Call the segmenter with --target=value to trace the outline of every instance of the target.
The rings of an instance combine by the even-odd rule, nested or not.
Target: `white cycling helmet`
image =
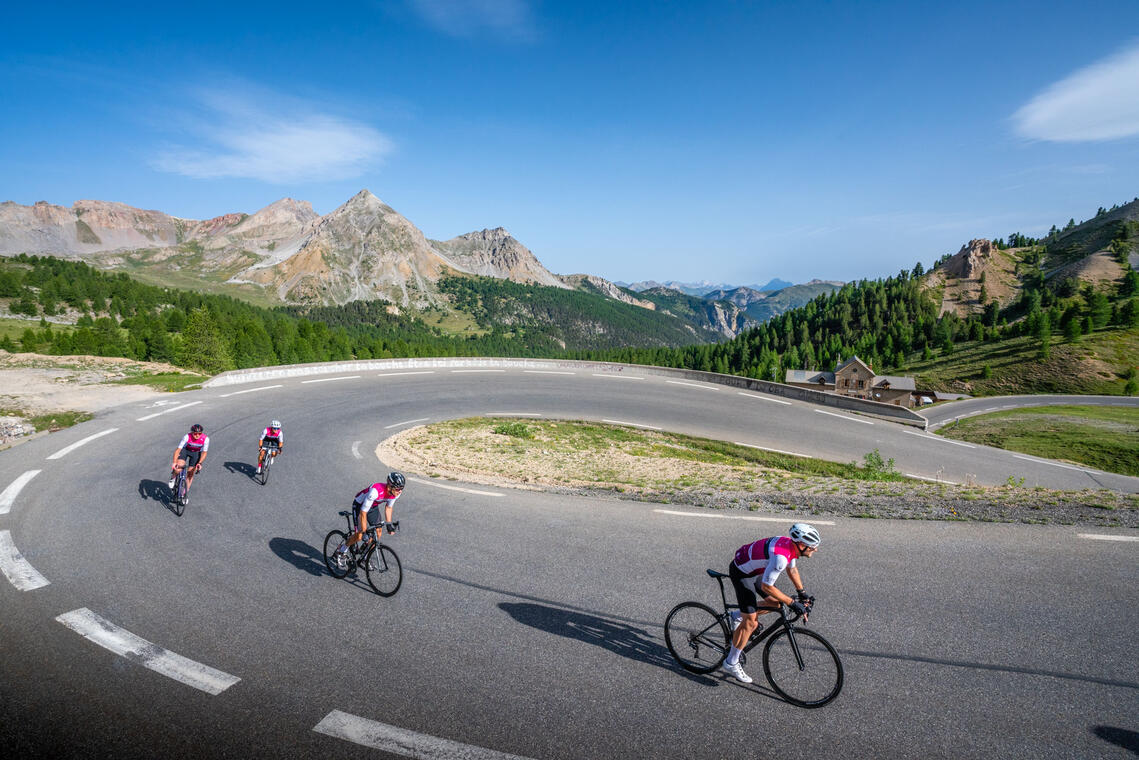
[[[270,428],[275,429],[280,429],[282,426],[279,420],[272,420],[270,424]]]
[[[812,526],[806,523],[797,523],[792,525],[789,531],[789,536],[792,540],[805,544],[809,547],[818,547],[820,543],[820,536],[818,531]]]

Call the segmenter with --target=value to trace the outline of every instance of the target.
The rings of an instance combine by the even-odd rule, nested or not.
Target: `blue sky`
[[[379,0],[328,4],[201,2],[180,7],[149,3],[10,5],[0,32],[0,200],[69,204],[83,198],[114,200],[194,219],[257,209],[286,196],[309,200],[325,214],[365,186],[437,240],[486,227],[505,226],[556,273],[586,272],[618,280],[667,279],[762,283],[776,276],[790,280],[875,278],[954,252],[969,238],[1038,232],[1139,196],[1139,2],[840,3],[742,2],[561,3],[535,0]]]

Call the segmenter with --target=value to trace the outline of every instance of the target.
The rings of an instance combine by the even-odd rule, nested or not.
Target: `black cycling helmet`
[[[199,433],[203,432],[204,428],[201,424],[196,423],[191,426],[190,431],[192,433]]]
[[[392,471],[387,478],[387,486],[397,488],[402,490],[405,486],[406,479],[403,473]]]

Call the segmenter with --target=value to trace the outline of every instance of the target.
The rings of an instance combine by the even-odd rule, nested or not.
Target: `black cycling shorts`
[[[762,578],[762,573],[747,577],[732,561],[729,568],[729,576],[736,593],[736,597],[741,612],[747,614],[757,612],[761,600],[767,599],[761,588]]]
[[[201,450],[194,451],[187,448],[182,448],[179,453],[178,459],[184,460],[189,467],[196,466],[200,460],[202,454]]]

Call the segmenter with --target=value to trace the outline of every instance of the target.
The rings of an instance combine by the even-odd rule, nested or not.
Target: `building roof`
[[[853,356],[836,366],[835,370],[836,374],[853,363],[857,362],[861,366],[866,368],[872,375],[873,373],[872,368],[856,356]]]
[[[833,372],[823,372],[811,370],[786,370],[785,383],[807,383],[818,384],[820,383],[834,385],[835,380],[835,376]]]
[[[881,387],[884,383],[888,383],[891,389],[916,391],[915,378],[907,376],[875,376],[872,381],[871,387]]]

